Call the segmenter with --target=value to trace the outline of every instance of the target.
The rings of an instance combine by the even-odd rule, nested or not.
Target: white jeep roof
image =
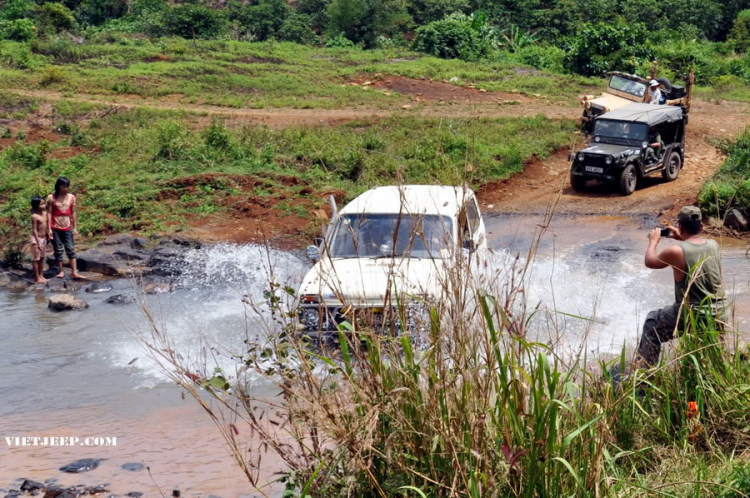
[[[338,214],[375,213],[385,214],[390,213],[432,214],[455,217],[467,199],[474,197],[473,191],[466,187],[439,186],[425,185],[404,185],[402,186],[394,186],[376,187],[365,192],[346,205]]]

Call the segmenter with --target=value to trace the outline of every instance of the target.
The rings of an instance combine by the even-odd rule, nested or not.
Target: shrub
[[[279,30],[277,34],[278,39],[285,41],[294,42],[302,44],[310,44],[314,43],[317,37],[311,27],[311,20],[308,16],[300,14],[293,14],[286,19]]]
[[[30,41],[36,37],[36,26],[32,20],[28,19],[18,19],[10,21],[0,21],[0,39],[12,40],[24,42]]]
[[[43,141],[34,146],[28,146],[21,143],[17,143],[8,149],[5,154],[5,160],[12,165],[30,170],[38,169],[44,166],[46,162],[45,155],[49,147],[48,143]]]
[[[118,18],[124,16],[128,11],[128,0],[83,0],[77,11],[78,16],[81,21],[90,25],[98,25],[103,23],[110,19]]]
[[[215,149],[226,150],[230,149],[232,145],[232,140],[229,132],[224,123],[218,120],[214,120],[210,126],[204,131],[204,139],[207,146]]]
[[[564,64],[568,70],[588,76],[599,75],[611,70],[620,70],[634,72],[641,61],[651,60],[652,50],[649,44],[644,42],[648,39],[648,33],[643,24],[629,24],[621,19],[611,23],[584,23],[575,36],[569,40]]]
[[[464,12],[469,9],[470,3],[466,0],[414,0],[409,3],[409,12],[417,24],[423,24],[440,20],[449,15],[459,12]]]
[[[249,5],[245,5],[235,0],[229,4],[228,8],[230,20],[238,22],[242,28],[246,35],[245,37],[251,40],[263,41],[273,37],[280,31],[285,21],[290,15],[292,11],[288,4],[283,0],[256,0]]]
[[[411,24],[411,19],[405,9],[405,2],[401,0],[332,0],[327,10],[328,20],[327,30],[331,34],[342,34],[350,40],[356,43],[361,43],[366,47],[370,48],[375,46],[378,36],[391,36],[403,31]]]
[[[560,73],[564,72],[564,63],[565,53],[562,49],[552,45],[529,45],[518,50],[513,54],[513,58],[523,64],[529,65],[538,69],[542,69]]]
[[[454,14],[443,20],[430,23],[417,29],[414,44],[415,49],[435,56],[448,59],[457,58],[469,61],[473,61],[488,57],[499,46],[498,33],[486,24],[486,20],[481,13],[468,16],[461,14]]]
[[[742,53],[746,53],[750,47],[750,9],[739,12],[729,37],[737,51]]]
[[[42,69],[39,83],[41,87],[46,87],[56,83],[60,83],[65,82],[66,76],[63,70],[58,67],[52,66],[47,66]]]
[[[164,30],[169,34],[180,36],[184,38],[215,38],[225,30],[227,25],[227,20],[224,12],[211,9],[202,5],[192,4],[181,4],[173,7],[165,12],[163,16],[163,20]]]
[[[154,159],[160,159],[173,160],[182,157],[189,146],[189,132],[181,123],[171,120],[167,120],[159,123],[156,130],[157,150]]]
[[[29,0],[6,0],[3,4],[0,10],[0,20],[15,20],[32,17],[34,14],[34,9],[35,5],[33,1]]]
[[[77,27],[77,23],[73,14],[69,9],[62,4],[53,2],[43,4],[39,10],[39,20],[41,28],[46,31],[51,30],[57,32],[64,30],[73,30]]]
[[[356,44],[341,34],[326,39],[324,45],[325,48],[354,48]]]
[[[701,208],[711,215],[722,217],[731,207],[738,207],[744,209],[750,208],[750,128],[738,137],[737,141],[729,147],[727,158],[711,180],[704,185],[699,196],[699,201]]]

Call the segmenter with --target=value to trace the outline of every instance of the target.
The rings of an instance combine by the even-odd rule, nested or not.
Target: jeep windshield
[[[435,215],[385,214],[343,214],[336,225],[331,239],[330,250],[331,258],[372,258],[397,256],[402,257],[443,259],[451,254],[452,238],[452,222],[450,218]]]
[[[645,140],[648,132],[648,126],[643,123],[637,123],[618,121],[599,119],[594,122],[593,136],[598,137],[631,141],[640,142]]]
[[[614,74],[610,79],[609,83],[609,87],[615,90],[621,91],[637,97],[643,97],[646,89],[646,84],[628,79]]]

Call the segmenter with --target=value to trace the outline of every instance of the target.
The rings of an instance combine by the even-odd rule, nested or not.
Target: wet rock
[[[165,283],[149,283],[144,286],[144,294],[152,294],[167,293],[172,290],[172,285]]]
[[[144,238],[139,237],[135,237],[131,242],[131,247],[135,249],[145,249],[148,245],[148,241]]]
[[[4,498],[15,498],[22,495],[22,492],[18,490],[10,489],[12,490],[9,490],[8,494],[6,494]]]
[[[54,486],[47,488],[45,493],[42,498],[59,498],[63,493],[67,493],[67,490],[63,488],[57,486]]]
[[[30,492],[37,491],[45,488],[44,484],[29,479],[25,479],[21,485],[20,488],[21,491]]]
[[[134,296],[127,294],[118,294],[109,297],[106,302],[110,304],[122,305],[134,303],[136,300]]]
[[[146,264],[151,268],[152,273],[163,276],[171,276],[181,274],[183,267],[182,262],[184,249],[172,244],[167,245],[161,245],[155,248],[151,253],[151,255]]]
[[[112,254],[95,248],[82,252],[78,254],[78,268],[82,270],[89,271],[112,276],[118,276],[118,269],[121,265]]]
[[[88,286],[85,290],[85,292],[90,293],[103,293],[112,291],[113,287],[106,283],[98,282]]]
[[[172,492],[172,497],[175,498],[180,498],[181,494],[179,488],[174,488]]]
[[[734,208],[729,211],[725,218],[724,223],[726,227],[741,231],[747,231],[750,227],[750,223],[747,217],[741,210]]]
[[[125,495],[132,498],[139,498],[144,495],[143,494],[142,492],[138,492],[134,491],[135,492],[130,492]]]
[[[126,233],[122,233],[108,236],[105,240],[99,244],[103,246],[120,245],[124,245],[131,246],[132,242],[136,237]]]
[[[60,295],[51,296],[48,305],[49,308],[57,311],[74,310],[81,310],[89,307],[88,303],[69,294],[58,294]]]
[[[147,253],[133,249],[127,248],[122,248],[117,250],[112,253],[117,259],[125,261],[142,261],[147,259],[150,257]]]
[[[140,463],[125,463],[120,467],[124,470],[131,472],[137,472],[143,470],[146,466]]]
[[[91,487],[85,488],[84,493],[85,494],[94,495],[106,493],[108,492],[108,489],[106,489],[105,485],[99,485]]]
[[[92,459],[81,459],[73,462],[60,468],[61,471],[68,473],[79,473],[89,471],[97,468],[100,462],[100,459]]]

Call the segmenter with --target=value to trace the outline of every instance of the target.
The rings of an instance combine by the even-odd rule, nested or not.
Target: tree
[[[52,31],[73,30],[78,26],[73,13],[61,3],[51,2],[42,5],[39,9],[38,15],[40,28],[45,31]]]
[[[439,57],[448,59],[455,58],[472,61],[488,57],[499,44],[497,31],[486,24],[486,17],[482,14],[467,16],[463,14],[454,14],[442,20],[430,23],[417,29],[414,44],[414,49]]]
[[[737,52],[746,53],[750,47],[750,9],[748,10],[744,10],[739,13],[736,19],[729,37]]]
[[[458,12],[466,12],[469,8],[469,0],[411,0],[408,5],[408,10],[415,22],[420,25],[435,21],[441,20],[448,15]]]
[[[215,38],[225,30],[227,23],[226,18],[223,12],[211,9],[202,5],[188,4],[184,4],[173,7],[165,12],[163,18],[164,29],[169,34],[177,35],[186,38]]]
[[[129,0],[83,0],[77,11],[78,19],[83,23],[91,25],[97,25],[102,24],[108,20],[124,16],[128,12]]]
[[[570,41],[564,63],[567,70],[586,75],[602,75],[605,71],[620,70],[634,72],[640,61],[651,59],[652,53],[648,39],[648,32],[644,25],[635,23],[629,23],[621,18],[609,23],[584,23],[577,33]]]
[[[229,16],[230,20],[238,22],[246,32],[250,38],[254,40],[263,41],[274,37],[289,16],[293,12],[285,0],[255,0],[249,4],[245,5],[236,0],[229,3]]]
[[[287,18],[282,25],[277,34],[278,39],[303,44],[310,44],[314,42],[316,38],[315,32],[311,28],[311,21],[309,17],[305,15],[295,13]]]
[[[311,26],[320,33],[322,32],[329,22],[328,8],[331,3],[331,0],[300,0],[297,4],[297,11],[301,14],[307,15],[311,20]]]
[[[411,19],[407,12],[404,0],[333,0],[328,8],[329,21],[328,26],[329,33],[335,36],[343,33],[346,38],[357,43],[362,43],[368,47],[374,47],[378,36],[391,36],[404,30],[410,23]]]

